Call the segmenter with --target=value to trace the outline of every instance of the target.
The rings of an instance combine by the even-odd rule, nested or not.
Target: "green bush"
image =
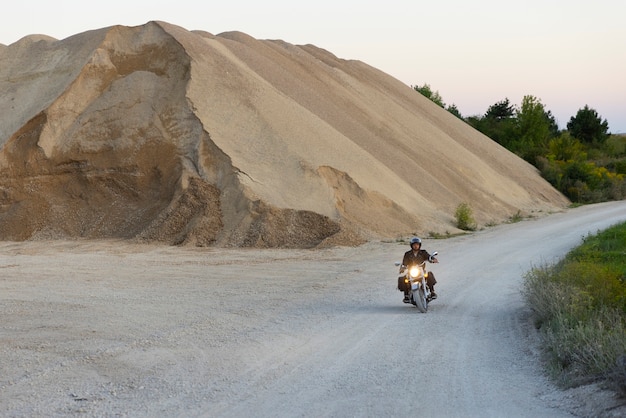
[[[608,162],[606,167],[593,162],[581,160],[555,160],[552,155],[551,158],[537,157],[537,164],[542,176],[571,200],[578,203],[594,203],[611,200],[620,200],[626,198],[626,176],[620,173],[614,161]]]
[[[626,396],[626,307],[626,223],[585,238],[582,245],[573,250],[560,262],[554,265],[536,267],[525,275],[523,295],[534,312],[536,326],[541,329],[546,350],[549,355],[549,366],[561,383],[570,386],[600,379],[610,383]]]
[[[458,228],[462,230],[472,231],[476,229],[476,223],[473,217],[473,213],[471,207],[466,203],[462,203],[456,208],[455,215],[457,229]]]

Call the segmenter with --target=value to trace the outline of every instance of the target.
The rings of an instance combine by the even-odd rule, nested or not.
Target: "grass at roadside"
[[[549,369],[558,382],[569,387],[595,381],[605,381],[626,397],[626,222],[584,238],[583,243],[555,265],[536,267],[526,274],[523,291],[524,296],[536,315],[536,326],[540,328],[548,357]]]

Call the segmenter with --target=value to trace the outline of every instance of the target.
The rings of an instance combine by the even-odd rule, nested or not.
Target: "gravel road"
[[[424,249],[439,252],[440,263],[430,267],[438,275],[438,298],[425,314],[401,302],[402,294],[396,290],[396,266],[408,244],[373,242],[357,248],[296,250],[217,249],[168,247],[113,241],[1,242],[0,254],[0,417],[118,416],[141,417],[359,417],[406,416],[433,417],[561,417],[602,415],[590,406],[600,396],[599,408],[608,409],[607,393],[560,391],[542,374],[536,332],[520,294],[523,273],[535,265],[559,259],[584,236],[626,219],[626,201],[577,208],[537,219],[502,225],[461,237],[442,240],[425,239]],[[608,415],[625,411],[614,407]]]

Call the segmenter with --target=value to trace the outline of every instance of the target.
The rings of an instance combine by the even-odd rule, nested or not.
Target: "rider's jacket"
[[[412,250],[407,251],[404,255],[402,265],[409,267],[417,264],[421,264],[425,261],[429,261],[430,255],[426,250],[420,249],[416,253]]]

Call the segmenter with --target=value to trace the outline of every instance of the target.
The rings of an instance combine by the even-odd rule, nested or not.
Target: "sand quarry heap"
[[[135,27],[116,26],[86,32],[61,40],[39,35],[30,35],[8,46],[0,44],[0,240],[118,238],[204,246],[313,247],[328,245],[353,245],[368,240],[420,234],[455,232],[454,211],[461,202],[469,203],[479,224],[503,222],[516,214],[548,213],[565,207],[569,201],[542,179],[533,167],[398,80],[362,62],[342,59],[313,45],[294,45],[278,40],[258,40],[237,31],[219,34],[188,30],[162,21]]]

